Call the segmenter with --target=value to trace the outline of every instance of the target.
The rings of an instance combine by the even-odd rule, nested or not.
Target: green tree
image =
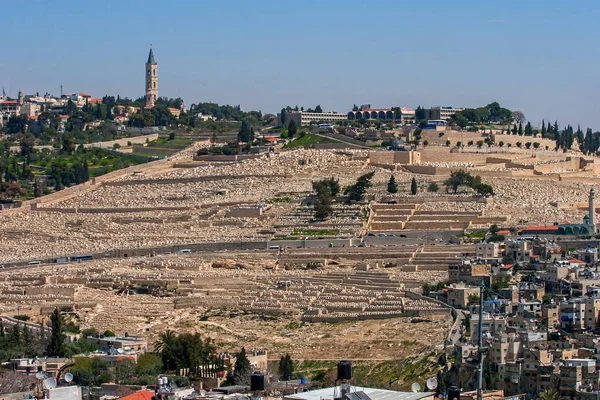
[[[287,112],[285,108],[282,108],[280,113],[281,123],[282,126],[285,126],[285,124]]]
[[[387,189],[388,193],[397,193],[398,191],[398,190],[395,178],[393,174],[390,177],[390,178],[387,185]]]
[[[89,166],[87,160],[84,160],[83,164],[82,165],[82,182],[85,182],[89,180],[90,179]]]
[[[545,122],[546,121],[542,120],[541,133],[543,138],[547,137],[546,136],[546,131],[547,133]]]
[[[238,132],[238,141],[240,142],[249,143],[253,141],[254,139],[254,132],[251,124],[249,119],[247,118],[242,121],[242,124]]]
[[[524,131],[525,136],[532,136],[533,134],[533,129],[530,122],[527,122],[525,129],[525,133]]]
[[[36,178],[34,181],[34,185],[33,192],[35,198],[43,196],[41,195],[43,194],[38,181]]]
[[[322,221],[326,219],[330,216],[333,211],[331,206],[332,202],[331,187],[329,184],[329,180],[322,180],[324,181],[314,182],[313,187],[317,194],[317,198],[313,204],[314,212],[314,219]]]
[[[416,195],[417,193],[417,182],[415,178],[416,177],[413,177],[411,183],[411,193],[412,195]]]
[[[297,132],[297,127],[295,121],[292,119],[291,119],[288,125],[288,137],[289,139],[293,139]]]
[[[108,337],[114,337],[116,336],[114,332],[111,330],[106,330],[103,334],[103,336]]]
[[[138,376],[145,375],[149,375],[153,376],[159,374],[163,367],[162,359],[159,355],[152,353],[146,352],[137,357],[137,372]]]
[[[51,357],[62,357],[64,354],[63,348],[65,339],[66,337],[64,333],[65,325],[63,318],[57,307],[50,317],[50,325],[52,333],[51,332],[50,340],[46,349],[46,354]]]
[[[540,400],[562,400],[562,396],[554,389],[547,389],[539,393],[537,399]]]
[[[431,182],[428,186],[428,190],[431,192],[437,192],[439,189],[439,187],[437,183],[435,182]]]
[[[178,343],[177,338],[175,332],[168,329],[166,331],[160,334],[158,339],[154,347],[155,352],[161,355],[162,360],[165,370],[170,371],[176,369],[178,361],[177,358],[178,347]]]
[[[358,178],[356,183],[353,185],[345,188],[344,192],[348,197],[348,201],[363,201],[365,193],[368,188],[371,187],[371,180],[374,175],[374,171],[363,175]]]
[[[114,374],[116,383],[122,383],[129,380],[137,375],[137,369],[136,364],[133,360],[127,359],[117,360],[114,365]]]
[[[521,136],[523,135],[523,129],[522,122],[520,122],[518,128],[518,135]]]
[[[233,379],[235,384],[247,384],[249,381],[251,373],[252,372],[250,363],[247,357],[246,352],[244,346],[236,355],[236,360],[234,366],[234,372]]]
[[[23,136],[20,142],[20,151],[22,156],[26,158],[26,162],[29,163],[31,162],[31,155],[34,149],[34,143],[35,145],[34,137],[30,135],[26,135],[24,136]]]
[[[315,113],[322,113],[323,111],[320,105],[317,105],[314,110]]]
[[[285,381],[289,381],[292,377],[293,376],[294,368],[293,362],[290,355],[286,354],[281,356],[279,366],[279,373],[281,380]]]

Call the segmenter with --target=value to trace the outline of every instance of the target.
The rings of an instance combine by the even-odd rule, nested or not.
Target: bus
[[[85,261],[89,261],[94,259],[93,255],[85,255],[81,256],[73,256],[71,257],[71,261],[78,261],[76,262]]]

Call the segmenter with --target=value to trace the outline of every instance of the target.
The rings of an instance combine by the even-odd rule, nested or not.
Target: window
[[[153,75],[156,76],[156,69],[153,69]]]
[[[154,88],[156,88],[156,82],[154,82]]]

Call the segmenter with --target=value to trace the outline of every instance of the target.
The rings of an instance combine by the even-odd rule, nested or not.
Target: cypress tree
[[[387,188],[388,193],[397,193],[398,190],[394,175],[391,175],[391,176],[388,183]]]
[[[417,193],[417,183],[415,178],[413,176],[411,183],[411,191],[412,195],[416,195]]]
[[[525,128],[525,135],[528,136],[533,136],[533,130],[530,122],[528,122]]]
[[[294,120],[293,119],[289,121],[288,128],[288,138],[291,139],[296,135],[297,131],[297,126]]]
[[[518,130],[518,134],[519,136],[523,136],[523,129],[522,122],[519,122]]]
[[[56,308],[50,318],[52,331],[48,345],[46,349],[46,355],[53,357],[60,357],[64,356],[64,342],[65,338],[64,331],[64,321],[62,316],[57,308]]]
[[[82,173],[82,182],[85,182],[89,180],[90,179],[89,170],[89,166],[87,160],[84,160],[83,164]]]
[[[518,129],[516,124],[513,125],[512,133],[513,135],[517,135]]]
[[[34,183],[34,187],[33,189],[34,193],[34,197],[40,197],[42,196],[42,192],[37,179],[35,179]]]
[[[542,120],[542,124],[541,131],[542,137],[545,137],[547,130],[546,132],[546,127],[545,122],[546,121]]]

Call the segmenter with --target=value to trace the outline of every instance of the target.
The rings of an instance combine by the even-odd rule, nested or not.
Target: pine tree
[[[411,191],[412,195],[416,195],[417,193],[417,183],[415,178],[413,176],[411,183]]]
[[[398,191],[397,185],[396,182],[394,175],[391,175],[391,176],[388,182],[387,189],[388,193],[397,193]]]
[[[56,308],[50,318],[52,331],[48,345],[46,349],[46,355],[53,357],[64,357],[64,342],[65,338],[64,331],[64,321],[62,316],[57,308]]]

